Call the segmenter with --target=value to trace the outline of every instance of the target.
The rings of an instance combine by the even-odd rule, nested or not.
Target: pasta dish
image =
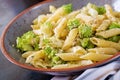
[[[115,54],[120,51],[120,12],[114,11],[110,5],[106,4],[103,6],[98,6],[94,4],[90,3],[88,3],[88,4],[80,9],[76,10],[73,11],[72,4],[67,4],[62,6],[58,8],[52,5],[49,6],[49,9],[50,13],[46,14],[41,14],[36,18],[34,19],[32,25],[31,23],[32,30],[25,33],[21,36],[17,37],[16,41],[17,45],[16,46],[22,54],[22,57],[25,58],[25,63],[26,63],[38,68],[45,68],[52,69],[67,68],[74,67],[83,66],[95,63],[106,59],[109,58]]]

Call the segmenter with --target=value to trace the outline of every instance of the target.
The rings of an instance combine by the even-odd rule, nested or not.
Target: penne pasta
[[[117,43],[110,41],[108,41],[106,40],[93,37],[94,38],[90,38],[91,42],[99,47],[105,47],[114,48],[118,50],[120,50],[120,45]]]
[[[76,46],[72,48],[72,52],[79,54],[86,54],[87,52],[85,49],[80,46]]]
[[[54,69],[67,68],[78,67],[79,66],[83,66],[91,64],[92,64],[94,63],[90,60],[82,60],[78,61],[74,63],[70,64],[72,63],[64,64],[56,65],[53,67],[51,68]]]
[[[98,16],[98,12],[94,9],[93,8],[89,8],[88,13],[93,17],[97,17]]]
[[[66,18],[68,19],[72,19],[73,18],[80,13],[80,10],[76,10],[78,11],[74,11],[67,15]]]
[[[104,31],[108,28],[110,24],[110,20],[104,20],[101,24],[96,30],[97,32]]]
[[[120,34],[120,29],[119,28],[116,28],[112,29],[100,32],[96,33],[96,35],[101,36],[105,38],[107,38],[118,35]]]
[[[41,27],[41,26],[48,18],[49,17],[45,15],[42,15],[38,16],[38,26]]]
[[[100,15],[96,16],[94,20],[87,24],[90,25],[91,25],[93,31],[97,31],[96,30],[101,24],[105,17],[104,15]]]
[[[91,48],[93,49],[89,49],[87,50],[91,53],[104,54],[106,54],[113,55],[119,51],[114,48]]]
[[[24,58],[26,58],[35,52],[37,51],[29,51],[22,54],[23,59]]]
[[[67,19],[65,18],[63,18],[56,28],[54,30],[55,36],[58,38],[60,38],[63,30],[67,27]]]
[[[52,66],[50,65],[41,59],[40,59],[36,61],[33,61],[29,64],[31,64],[37,68],[41,68],[39,67],[43,68],[47,68],[47,66]]]
[[[55,55],[59,56],[62,60],[66,61],[69,61],[80,60],[80,58],[81,54],[69,53],[60,53]]]
[[[62,48],[64,50],[65,50],[71,47],[72,46],[75,39],[78,33],[78,29],[76,28],[74,29],[72,29],[69,33],[66,39]]]
[[[79,57],[82,59],[84,59],[96,61],[101,61],[111,57],[113,55],[101,54],[92,53],[88,53],[82,56]]]
[[[112,21],[116,21],[116,19],[114,15],[113,11],[110,5],[106,4],[105,6],[106,12],[106,16]]]
[[[41,50],[42,51],[37,51],[27,57],[26,62],[27,63],[29,63],[33,61],[37,61],[36,60],[45,58],[45,55],[43,51]]]
[[[49,11],[52,13],[54,13],[56,10],[55,6],[51,5],[49,7]]]
[[[61,8],[56,9],[54,13],[53,13],[51,17],[50,16],[46,22],[53,22],[51,21],[57,22],[59,18],[60,18],[66,15],[65,9],[63,7],[59,7]]]
[[[94,19],[94,18],[85,14],[81,13],[77,15],[76,18],[80,19],[86,23],[91,23]]]
[[[38,24],[34,25],[31,25],[32,29],[35,30],[40,29],[40,26],[39,28]]]

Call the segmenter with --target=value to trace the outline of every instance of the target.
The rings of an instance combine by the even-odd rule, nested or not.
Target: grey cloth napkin
[[[120,80],[120,58],[115,61],[101,67],[88,69],[86,70],[81,74],[76,76],[71,76],[73,77],[69,76],[63,77],[56,76],[51,79],[52,80]]]

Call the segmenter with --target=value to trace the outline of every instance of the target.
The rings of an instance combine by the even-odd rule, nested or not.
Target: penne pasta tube
[[[93,61],[91,60],[81,60],[79,64],[81,64],[83,66],[93,64]]]
[[[75,17],[76,15],[80,13],[80,10],[76,10],[78,11],[74,11],[67,15],[66,17],[67,19],[71,19]]]
[[[55,55],[59,56],[62,60],[66,61],[69,61],[80,60],[80,58],[81,54],[71,53],[60,53]]]
[[[56,28],[54,30],[55,36],[58,38],[62,37],[61,36],[62,31],[67,27],[67,19],[65,18],[63,18]]]
[[[104,20],[102,23],[96,30],[98,32],[106,30],[110,24],[110,20]]]
[[[72,48],[72,50],[74,53],[81,54],[86,54],[87,52],[85,49],[80,46],[76,46]]]
[[[53,13],[51,17],[50,16],[46,22],[53,22],[51,21],[57,22],[57,20],[63,15],[62,12],[63,14],[63,9],[60,8],[58,9]]]
[[[84,59],[96,61],[101,61],[105,59],[109,58],[113,55],[101,54],[92,53],[88,53],[79,57],[82,59]]]
[[[106,12],[106,16],[112,21],[116,21],[116,19],[113,12],[112,7],[110,5],[106,4],[105,6]]]
[[[114,48],[118,50],[120,50],[120,44],[110,41],[108,41],[101,39],[93,37],[94,38],[90,38],[90,40],[91,42],[99,47],[108,47],[106,48],[110,47],[108,48]]]
[[[37,51],[27,57],[26,62],[26,63],[30,63],[32,61],[36,61],[36,60],[45,58],[45,55],[42,49],[41,51]]]
[[[72,8],[71,4],[68,4],[68,5],[60,7],[57,9],[55,11],[52,15],[52,16],[48,18],[46,22],[54,22],[52,21],[56,22],[62,17],[63,17],[72,11],[72,9],[70,8]],[[68,7],[69,7],[69,8],[68,9]],[[67,9],[66,10],[66,8],[67,8]]]
[[[95,19],[93,17],[89,16],[86,14],[81,13],[77,15],[76,18],[80,19],[86,23],[90,23]]]
[[[97,31],[96,30],[101,24],[105,17],[104,15],[100,15],[96,16],[94,20],[87,24],[90,25],[91,25],[93,31]]]
[[[93,8],[89,8],[88,12],[91,16],[95,18],[96,17],[98,16],[98,12],[94,9]]]
[[[48,68],[46,67],[51,65],[49,65],[44,61],[41,59],[40,59],[36,61],[31,61],[30,65],[31,63],[33,65],[37,68],[41,68],[39,67],[44,68]]]
[[[54,69],[67,68],[78,67],[79,66],[83,66],[91,64],[92,64],[94,63],[90,60],[82,60],[78,61],[74,62],[76,63],[70,64],[72,63],[64,64],[56,65],[53,67],[51,68]]]
[[[35,52],[37,51],[29,51],[22,54],[23,59],[24,58],[26,58]]]
[[[40,29],[40,26],[39,28],[38,24],[34,25],[31,25],[32,29],[35,30]]]
[[[52,5],[49,6],[49,10],[52,14],[53,13],[56,11],[56,7]]]
[[[69,48],[73,45],[73,43],[78,33],[78,28],[74,28],[76,29],[72,29],[69,33],[66,39],[62,48],[64,50],[68,49]]]
[[[64,29],[61,34],[61,38],[64,39],[65,39],[69,32],[69,30],[65,29]]]
[[[100,32],[96,33],[96,35],[101,36],[105,38],[107,38],[118,35],[120,34],[120,29],[119,28],[116,28],[112,29]]]
[[[38,25],[39,23],[43,23],[49,18],[45,15],[41,15],[39,16],[38,17]]]
[[[87,50],[91,53],[96,53],[101,54],[101,53],[105,54],[109,54],[112,55],[118,52],[115,48],[92,48],[94,49],[89,49]]]

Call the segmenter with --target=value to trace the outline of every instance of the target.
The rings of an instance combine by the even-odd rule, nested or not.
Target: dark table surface
[[[2,53],[0,49],[0,80],[51,80],[49,79],[53,76],[42,74],[28,70],[21,68],[13,64],[6,59]],[[33,5],[34,4],[38,3],[39,2],[43,0],[0,0],[0,37],[2,33],[2,32],[5,27],[9,22],[12,19],[18,14],[25,9]]]

